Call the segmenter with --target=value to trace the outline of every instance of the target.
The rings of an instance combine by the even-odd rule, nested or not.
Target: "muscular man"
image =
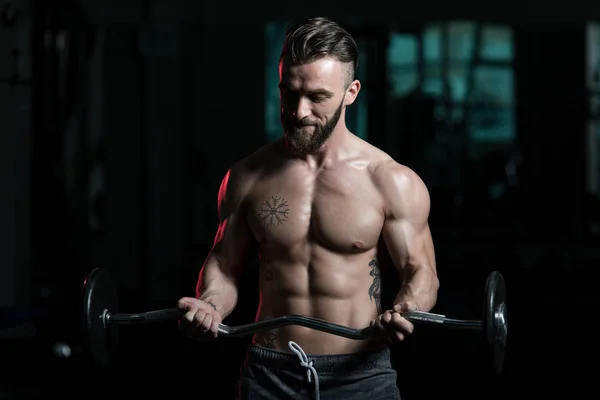
[[[287,30],[279,66],[283,139],[272,142],[232,166],[223,179],[218,196],[220,222],[213,247],[199,275],[196,298],[182,297],[178,306],[186,312],[180,326],[192,337],[216,338],[218,324],[232,312],[238,300],[239,278],[247,262],[242,258],[249,246],[256,246],[260,257],[258,321],[288,314],[306,315],[354,328],[374,327],[378,334],[376,339],[357,341],[297,326],[291,326],[255,335],[241,371],[240,397],[244,399],[296,399],[314,395],[325,398],[364,399],[400,399],[395,373],[391,365],[388,344],[399,341],[412,332],[414,326],[401,315],[414,309],[429,311],[436,302],[438,286],[433,245],[428,223],[430,203],[427,189],[418,176],[383,152],[352,134],[345,125],[345,111],[357,98],[362,84],[353,77],[358,61],[358,48],[352,37],[336,23],[324,18],[316,18],[291,25]],[[403,282],[390,310],[382,311],[378,245],[381,241],[384,245]]]

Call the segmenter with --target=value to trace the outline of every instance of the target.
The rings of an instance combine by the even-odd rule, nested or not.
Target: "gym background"
[[[358,100],[348,111],[349,128],[418,172],[430,188],[432,200],[431,227],[434,237],[441,287],[435,312],[458,318],[481,319],[484,281],[492,269],[504,273],[508,290],[509,334],[504,375],[490,374],[477,334],[419,326],[412,337],[392,350],[404,400],[457,396],[463,399],[574,398],[586,395],[597,361],[595,321],[600,234],[600,9],[593,0],[553,4],[532,1],[454,2],[426,0],[410,2],[307,0],[300,2],[180,1],[0,0],[0,187],[0,399],[39,399],[54,395],[86,399],[120,395],[158,397],[231,398],[248,339],[218,339],[208,345],[190,342],[179,333],[175,322],[121,327],[118,362],[106,372],[97,370],[82,351],[81,289],[85,276],[94,266],[108,269],[118,285],[120,312],[136,312],[173,307],[180,296],[192,294],[199,270],[212,243],[216,225],[216,194],[222,177],[231,163],[280,135],[278,118],[277,65],[285,22],[298,17],[327,16],[345,25],[356,37],[362,54],[358,75],[364,85]],[[253,321],[256,304],[256,256],[250,255],[240,303],[226,323],[235,325]],[[72,354],[57,356],[56,343],[67,344]],[[393,280],[383,287],[388,296],[398,290]],[[244,125],[241,130],[230,124],[233,116]]]

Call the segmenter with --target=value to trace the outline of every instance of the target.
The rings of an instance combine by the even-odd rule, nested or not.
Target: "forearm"
[[[230,274],[225,273],[219,260],[215,257],[210,257],[205,264],[200,273],[195,295],[198,299],[211,303],[224,320],[233,310],[237,303],[238,296],[237,279]]]
[[[425,266],[406,268],[401,275],[403,283],[402,287],[399,292],[393,305],[396,305],[406,301],[410,301],[415,303],[417,310],[422,311],[430,311],[436,303],[439,286],[439,281],[436,273],[432,268]]]

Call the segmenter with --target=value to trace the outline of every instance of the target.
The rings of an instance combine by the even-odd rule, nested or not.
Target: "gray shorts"
[[[351,400],[355,399],[400,400],[400,395],[396,382],[397,375],[391,364],[389,348],[369,352],[344,355],[305,355],[302,350],[295,354],[272,350],[253,345],[249,348],[246,359],[242,366],[237,392],[239,400],[255,400],[316,399],[326,400],[333,399]]]

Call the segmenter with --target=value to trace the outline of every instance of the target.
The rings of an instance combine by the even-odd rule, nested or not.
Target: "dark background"
[[[276,123],[276,63],[285,21],[306,16],[327,16],[347,26],[361,46],[361,99],[349,112],[348,123],[352,130],[415,170],[429,186],[432,200],[431,227],[434,237],[441,287],[436,312],[459,318],[481,318],[484,280],[493,269],[503,272],[508,288],[510,331],[504,375],[493,376],[477,334],[419,327],[413,336],[392,351],[404,400],[455,397],[466,399],[549,398],[593,397],[597,390],[596,309],[600,234],[599,177],[600,114],[600,7],[597,2],[461,2],[305,1],[301,2],[103,1],[0,1],[0,238],[0,399],[36,399],[53,395],[87,399],[114,396],[216,398],[231,398],[248,339],[221,339],[209,344],[190,343],[177,332],[176,322],[121,327],[118,359],[108,371],[98,371],[80,349],[84,343],[80,317],[82,282],[94,266],[108,269],[117,283],[121,312],[134,312],[173,307],[180,296],[192,294],[200,267],[210,247],[216,227],[216,196],[221,178],[231,164],[279,135]],[[238,308],[224,323],[235,325],[252,321],[257,303],[255,258],[250,258]],[[68,343],[73,355],[60,359],[52,350],[56,343]],[[389,298],[399,288],[392,278],[383,289]]]

